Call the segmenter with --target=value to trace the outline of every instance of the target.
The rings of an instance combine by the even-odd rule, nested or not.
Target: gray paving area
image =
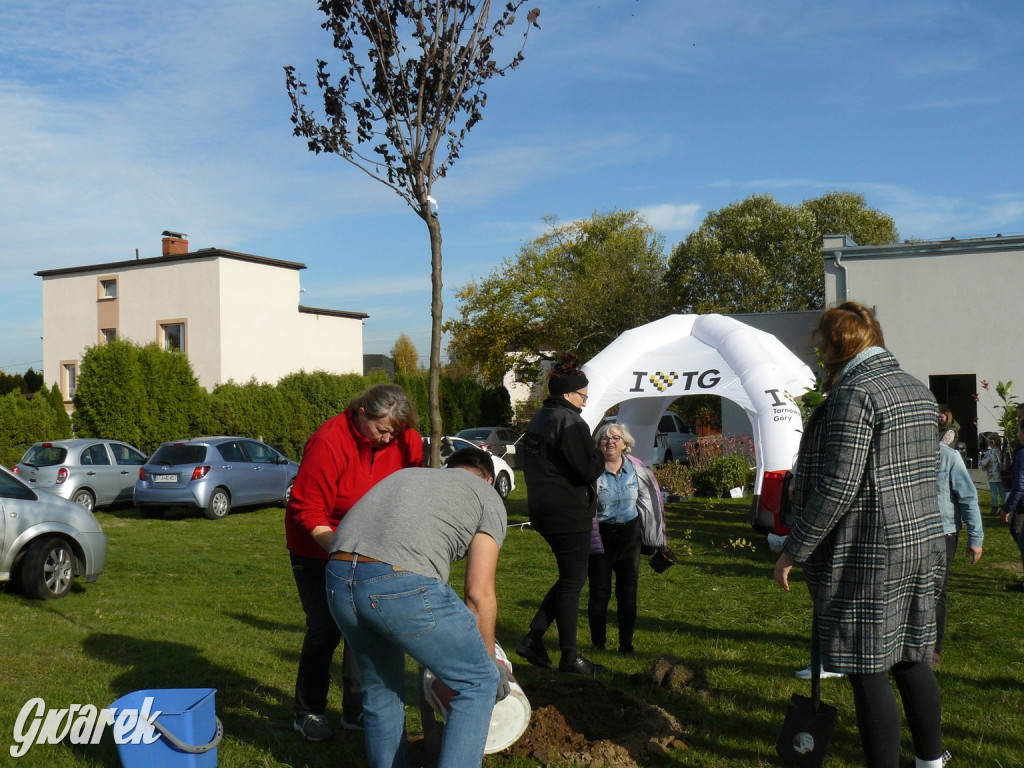
[[[976,469],[968,469],[969,472],[977,488],[980,490],[989,491],[989,485],[987,475],[984,470]]]

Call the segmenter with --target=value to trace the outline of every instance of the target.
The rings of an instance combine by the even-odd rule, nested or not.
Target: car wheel
[[[294,480],[288,484],[283,498],[283,502],[286,507],[289,502],[292,491],[294,484]]]
[[[229,513],[231,506],[230,498],[226,489],[218,486],[212,493],[207,506],[204,511],[205,516],[209,519],[214,520],[222,519]]]
[[[502,499],[507,498],[511,491],[511,480],[507,473],[502,471],[497,476],[494,481],[494,487]]]
[[[673,459],[673,455],[671,451],[667,449],[663,459],[663,463],[672,463]]]
[[[60,598],[66,595],[71,588],[74,576],[75,564],[74,554],[70,546],[65,540],[55,537],[47,537],[32,543],[21,564],[21,576],[23,589],[28,596],[41,600]]]
[[[88,489],[81,489],[76,491],[71,500],[79,504],[84,507],[87,511],[91,512],[94,510],[95,500],[93,495]]]

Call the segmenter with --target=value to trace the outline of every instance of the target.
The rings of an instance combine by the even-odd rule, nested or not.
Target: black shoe
[[[635,647],[631,644],[629,645],[620,645],[619,650],[620,654],[625,654],[627,655],[635,653]]]
[[[309,713],[298,717],[293,721],[293,729],[301,735],[306,740],[312,742],[321,742],[329,740],[334,737],[334,733],[328,724],[325,715]]]
[[[553,664],[544,647],[542,640],[535,639],[528,634],[518,643],[515,649],[517,655],[525,659],[530,663],[539,667],[548,669],[552,668]]]
[[[1018,592],[1024,592],[1024,582],[1013,582],[1005,586],[1005,591]]]
[[[595,650],[602,652],[606,650],[606,642],[595,642],[591,644]]]
[[[576,654],[575,657],[568,661],[564,658],[560,661],[558,671],[562,672],[587,676],[595,676],[599,671],[603,671],[605,667],[590,661],[581,655]]]

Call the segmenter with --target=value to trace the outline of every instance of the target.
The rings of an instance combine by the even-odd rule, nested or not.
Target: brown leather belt
[[[382,561],[365,556],[350,552],[338,551],[330,555],[330,559],[352,562],[358,556],[358,562],[373,563],[381,563]]]
[[[339,551],[330,555],[330,559],[351,562],[358,557],[357,563],[375,563],[384,564],[382,561],[355,553]],[[391,565],[392,570],[396,572],[405,571],[402,567]]]

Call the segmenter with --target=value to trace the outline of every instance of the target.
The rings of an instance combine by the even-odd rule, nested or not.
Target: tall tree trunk
[[[442,287],[442,237],[440,224],[436,215],[431,215],[428,205],[425,219],[430,237],[431,253],[431,281],[432,287],[431,310],[431,337],[428,388],[429,410],[431,426],[430,456],[429,463],[431,467],[441,467],[440,451],[443,428],[439,401],[440,393],[441,347],[443,310]]]

